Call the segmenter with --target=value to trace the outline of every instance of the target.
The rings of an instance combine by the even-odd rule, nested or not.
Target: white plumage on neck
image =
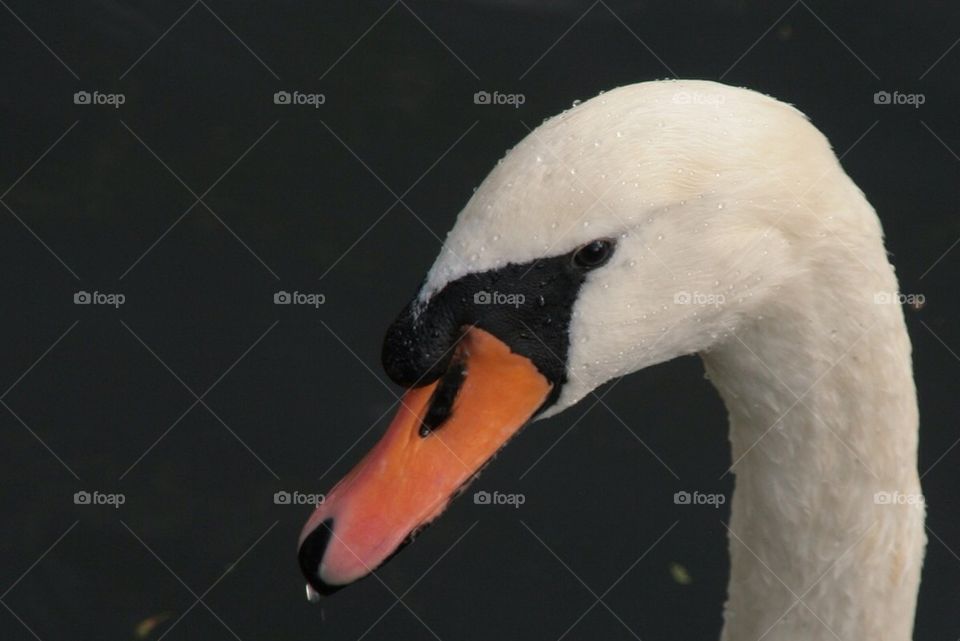
[[[825,138],[794,108],[754,92],[703,81],[660,81],[628,86],[604,94],[545,122],[506,155],[469,201],[449,235],[420,295],[424,302],[447,283],[470,273],[563,253],[597,238],[615,238],[618,246],[609,264],[589,274],[573,309],[566,382],[558,402],[545,415],[560,412],[609,379],[682,355],[699,352],[728,409],[736,486],[729,529],[732,567],[723,638],[731,641],[853,639],[904,641],[910,638],[925,539],[916,464],[917,413],[908,339],[896,297],[897,283],[883,248],[881,228],[873,209],[843,171]],[[896,497],[893,504],[877,503],[877,492]]]

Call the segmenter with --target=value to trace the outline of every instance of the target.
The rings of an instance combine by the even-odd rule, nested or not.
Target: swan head
[[[409,536],[438,515],[457,492],[523,424],[570,407],[604,382],[680,355],[708,350],[772,305],[791,303],[777,300],[777,291],[816,255],[820,238],[808,213],[824,209],[824,201],[852,187],[824,137],[794,108],[752,91],[701,81],[658,81],[622,87],[575,106],[538,126],[497,164],[460,213],[422,287],[388,331],[382,356],[391,379],[409,389],[395,420],[372,452],[337,486],[309,520],[301,536],[300,566],[316,590],[331,590],[369,573],[398,549]],[[834,226],[877,226],[874,218],[850,216]]]

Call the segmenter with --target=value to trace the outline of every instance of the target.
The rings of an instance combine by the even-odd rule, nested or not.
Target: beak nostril
[[[341,589],[344,585],[332,585],[325,582],[320,576],[320,565],[327,548],[333,535],[334,522],[332,518],[328,518],[318,525],[316,529],[305,538],[299,548],[298,557],[300,568],[309,585],[321,595],[328,596]]]
[[[439,383],[430,399],[427,411],[422,419],[419,431],[419,437],[424,438],[442,426],[452,414],[454,403],[466,376],[466,367],[464,361],[458,361],[453,363],[447,371],[441,377]]]

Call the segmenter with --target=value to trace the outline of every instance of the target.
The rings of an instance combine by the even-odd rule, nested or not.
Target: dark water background
[[[629,376],[604,400],[680,478],[679,482],[602,406],[581,406],[530,428],[491,465],[474,488],[524,493],[523,508],[479,506],[463,499],[378,575],[342,592],[319,608],[307,606],[295,560],[295,538],[310,508],[273,504],[275,491],[323,492],[377,439],[398,390],[381,376],[378,351],[385,326],[417,287],[459,209],[502,153],[545,117],[614,86],[675,75],[746,85],[798,105],[845,155],[842,163],[879,211],[903,291],[924,294],[927,307],[908,313],[922,413],[921,461],[931,529],[915,638],[933,641],[960,637],[960,520],[958,513],[960,334],[957,287],[960,177],[958,101],[960,10],[949,2],[477,2],[471,3],[39,2],[6,0],[0,12],[0,191],[0,267],[3,306],[0,427],[3,533],[0,537],[0,639],[133,639],[145,618],[160,622],[141,637],[169,639],[558,639],[675,520],[674,529],[567,633],[569,639],[713,639],[719,634],[726,582],[726,509],[674,506],[678,489],[730,493],[725,411],[694,357]],[[324,293],[321,309],[272,304],[276,289]],[[122,308],[73,305],[74,291],[123,292]],[[273,104],[276,90],[324,93],[320,109]],[[473,104],[476,90],[524,93],[520,109]],[[124,494],[123,507],[74,505],[73,494],[82,490]],[[79,90],[124,93],[121,108],[72,104]],[[923,106],[876,105],[872,95],[881,90],[924,94]]]

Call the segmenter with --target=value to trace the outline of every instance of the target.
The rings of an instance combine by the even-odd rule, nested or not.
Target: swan
[[[684,355],[698,353],[727,410],[735,484],[729,524],[730,571],[722,640],[910,640],[925,544],[924,507],[917,470],[918,413],[908,337],[893,270],[886,257],[880,223],[871,205],[844,171],[825,137],[796,108],[756,92],[711,82],[670,80],[639,83],[614,89],[563,112],[533,130],[497,164],[460,213],[420,291],[388,329],[382,353],[386,373],[407,390],[387,433],[312,513],[299,538],[299,560],[311,597],[328,594],[370,573],[434,518],[524,424],[557,414],[611,379]]]

